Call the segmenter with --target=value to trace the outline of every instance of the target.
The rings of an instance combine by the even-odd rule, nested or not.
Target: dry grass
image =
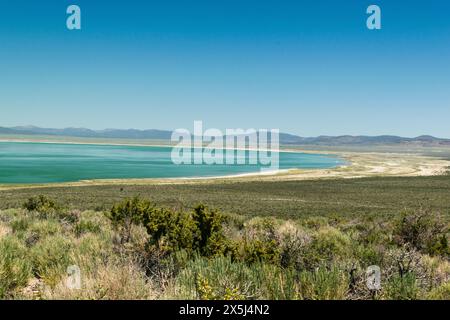
[[[104,299],[109,300],[131,300],[154,299],[158,298],[158,294],[152,286],[148,279],[140,268],[135,263],[125,262],[126,263],[106,265],[100,267],[96,270],[87,274],[82,273],[81,282],[82,289],[69,289],[66,284],[67,279],[65,279],[54,288],[46,288],[41,295],[41,299],[77,299],[100,300]]]
[[[0,223],[0,239],[1,239],[7,235],[11,232],[11,229],[7,226],[2,223]]]

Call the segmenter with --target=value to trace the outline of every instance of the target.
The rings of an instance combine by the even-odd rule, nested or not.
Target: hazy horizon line
[[[87,127],[79,126],[53,127],[32,125],[28,125],[23,125],[5,126],[1,125],[0,128],[11,129],[28,128],[33,129],[64,130],[70,129],[81,130],[87,130],[95,132],[99,132],[111,130],[126,131],[155,131],[172,132],[177,129],[164,129],[150,128],[142,129],[130,127],[124,128],[112,127],[108,127],[100,129],[95,129]],[[411,136],[412,135],[407,135],[391,134],[387,133],[383,134],[363,134],[365,133],[357,134],[329,134],[307,135],[302,135],[279,129],[281,134],[285,134],[303,138],[331,137],[342,137],[346,136],[353,137],[380,137],[385,136],[405,138],[409,139],[413,139],[421,137],[431,137],[437,139],[446,140],[450,140],[450,138],[437,136],[432,134],[425,134],[427,133]],[[241,128],[245,130],[252,128],[247,128]]]

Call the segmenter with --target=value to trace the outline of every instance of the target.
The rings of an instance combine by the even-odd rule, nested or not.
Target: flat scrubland
[[[30,187],[0,190],[0,209],[15,208],[21,207],[24,201],[30,197],[41,194],[51,197],[71,209],[105,211],[110,209],[113,204],[124,199],[139,196],[149,199],[162,206],[180,209],[191,209],[197,204],[202,203],[220,210],[225,213],[237,214],[249,217],[259,216],[264,217],[271,216],[282,219],[298,219],[307,217],[336,215],[345,218],[358,219],[370,216],[391,218],[396,216],[404,209],[416,210],[422,208],[428,208],[445,216],[450,215],[450,175],[423,177],[373,177],[367,178],[285,181],[261,181],[229,180],[150,184],[114,184],[87,186],[41,187]]]
[[[450,299],[450,252],[448,243],[450,215],[450,175],[437,176],[342,178],[319,180],[251,180],[240,179],[134,185],[129,183],[83,186],[4,188],[0,193],[0,297],[4,299],[315,299]],[[381,269],[381,289],[369,290],[366,284],[366,268],[377,264]],[[67,268],[76,264],[81,270],[81,289],[71,289],[67,285]]]

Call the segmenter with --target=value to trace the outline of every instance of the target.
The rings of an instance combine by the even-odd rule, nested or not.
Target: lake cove
[[[189,304],[188,304],[184,307],[180,307],[179,315],[204,315],[208,318],[211,316],[214,309],[214,307],[198,307],[200,306],[195,307],[193,306],[189,306]]]
[[[139,146],[123,145],[104,145],[49,143],[0,142],[0,184],[22,184],[72,182],[86,180],[111,179],[171,178],[183,178],[229,176],[252,173],[259,173],[264,167],[260,165],[240,164],[229,165],[183,164],[173,164],[171,157],[172,147]],[[331,155],[298,153],[294,152],[279,152],[279,169],[299,168],[304,169],[317,169],[332,168],[344,164],[343,160]],[[244,156],[249,157],[248,153]]]

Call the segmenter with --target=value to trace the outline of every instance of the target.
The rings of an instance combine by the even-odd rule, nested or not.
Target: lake
[[[262,168],[258,165],[176,165],[172,163],[171,158],[172,147],[100,145],[26,142],[0,142],[0,183],[5,184],[68,182],[97,179],[165,178],[200,177],[226,176],[257,172]],[[344,164],[344,160],[332,155],[279,152],[279,169],[301,168],[306,169],[332,168]]]

